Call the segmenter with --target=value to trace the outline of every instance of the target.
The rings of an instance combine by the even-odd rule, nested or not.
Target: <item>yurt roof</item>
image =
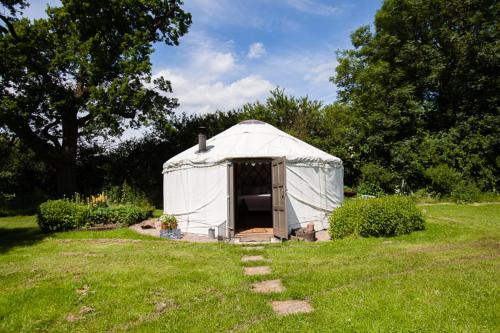
[[[173,157],[163,164],[164,170],[186,166],[216,165],[228,160],[240,158],[265,158],[286,157],[286,160],[295,163],[326,163],[339,166],[342,166],[342,161],[338,158],[327,153],[288,134],[267,123],[256,120],[246,120],[230,128],[207,140],[207,151],[200,153],[198,145],[192,147]]]

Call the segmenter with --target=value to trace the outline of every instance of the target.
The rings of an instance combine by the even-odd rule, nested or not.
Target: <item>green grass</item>
[[[443,205],[424,206],[428,222],[426,230],[400,237],[355,239],[313,244],[294,242],[268,245],[261,253],[270,259],[273,272],[268,278],[281,278],[286,288],[284,293],[276,295],[258,295],[250,292],[250,284],[265,278],[243,276],[240,258],[246,252],[237,246],[222,244],[193,244],[155,239],[139,235],[127,229],[96,232],[71,232],[51,234],[39,234],[34,217],[0,218],[0,332],[138,331],[143,332],[172,331],[251,331],[255,332],[284,331],[420,332],[425,331],[448,332],[498,332],[500,328],[500,205]],[[314,313],[281,317],[274,315],[269,305],[270,300],[299,299],[309,299],[315,309]],[[73,323],[67,320],[69,314],[77,315],[83,305],[95,309]],[[166,304],[165,312],[157,313],[154,306],[161,302]]]

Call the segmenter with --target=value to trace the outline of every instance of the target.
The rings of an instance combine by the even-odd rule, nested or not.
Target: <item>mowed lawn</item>
[[[426,230],[403,237],[356,239],[311,244],[295,242],[267,245],[263,251],[254,251],[271,259],[272,275],[264,277],[244,277],[241,256],[248,253],[236,245],[220,244],[193,244],[155,239],[138,235],[128,229],[98,232],[71,232],[43,235],[38,232],[34,217],[0,218],[0,332],[13,332],[138,331],[142,332],[175,331],[207,332],[214,331],[270,331],[323,332],[327,331],[378,332],[500,332],[500,205],[438,205],[424,206],[428,222]],[[281,317],[274,314],[270,306],[270,300],[308,299],[314,307],[313,313]],[[256,281],[281,278],[286,291],[275,295],[253,294],[249,285]]]

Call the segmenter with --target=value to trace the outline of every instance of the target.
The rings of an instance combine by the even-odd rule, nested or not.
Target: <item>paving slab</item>
[[[287,315],[299,313],[308,313],[314,311],[311,305],[308,301],[302,300],[287,300],[283,301],[272,301],[271,304],[273,311],[279,315]]]
[[[268,266],[257,266],[253,267],[244,267],[244,274],[249,276],[256,275],[263,275],[270,274],[271,272],[271,268]]]
[[[247,251],[258,250],[264,250],[264,246],[243,246],[242,249]]]
[[[256,293],[276,293],[283,292],[285,289],[280,279],[275,279],[277,280],[269,280],[255,283],[251,285],[251,290]]]
[[[256,255],[252,256],[243,256],[241,260],[242,262],[246,262],[263,261],[270,261],[270,259],[266,259],[261,255]]]

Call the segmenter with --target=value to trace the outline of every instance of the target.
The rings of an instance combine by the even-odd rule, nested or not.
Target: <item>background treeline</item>
[[[374,27],[361,27],[351,35],[353,48],[337,52],[339,64],[331,79],[338,92],[338,101],[328,105],[302,97],[288,96],[282,89],[273,90],[266,102],[247,104],[236,110],[191,116],[170,114],[168,124],[158,123],[140,139],[126,141],[113,148],[80,143],[77,162],[78,192],[86,194],[96,193],[103,188],[127,183],[147,196],[159,208],[162,204],[162,164],[171,157],[196,143],[198,128],[203,125],[212,136],[245,119],[258,119],[271,124],[343,160],[345,167],[345,184],[367,194],[396,193],[472,198],[480,192],[496,192],[500,184],[500,118],[499,111],[500,33],[498,28],[499,6],[495,0],[386,0],[376,16]],[[3,210],[33,209],[43,199],[56,196],[54,181],[56,171],[43,163],[15,136],[6,131],[0,134],[0,193]]]

